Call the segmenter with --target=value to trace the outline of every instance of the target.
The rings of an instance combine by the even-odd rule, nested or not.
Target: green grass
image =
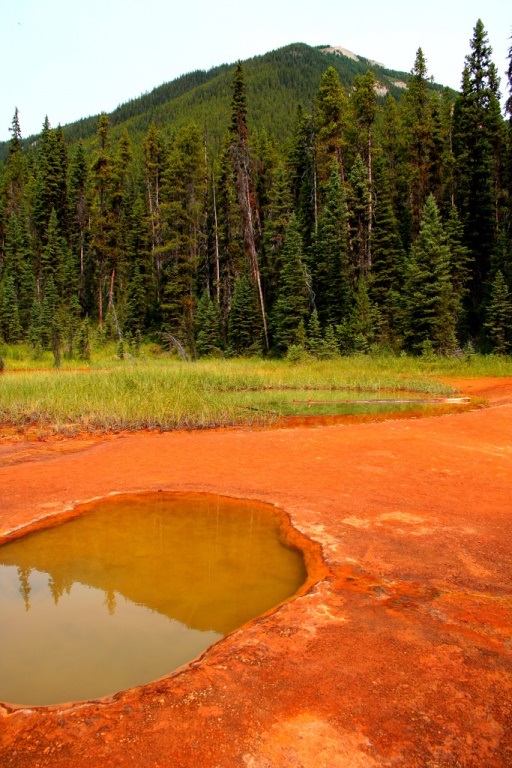
[[[52,356],[48,354],[34,362],[23,346],[11,347],[4,345],[0,350],[5,363],[5,371],[0,377],[0,424],[39,424],[59,432],[77,429],[106,430],[157,428],[162,430],[270,422],[286,410],[286,396],[282,411],[275,399],[269,400],[268,389],[308,390],[321,389],[376,393],[414,392],[424,396],[439,396],[452,394],[454,389],[438,380],[443,376],[512,376],[512,362],[510,358],[472,356],[466,360],[440,358],[432,360],[417,358],[385,356],[356,356],[295,364],[284,361],[255,359],[209,360],[187,363],[157,352],[156,348],[145,346],[139,357],[120,360],[115,355],[115,345],[107,345],[94,351],[92,363],[85,365],[79,361],[64,361],[60,370],[51,369]]]

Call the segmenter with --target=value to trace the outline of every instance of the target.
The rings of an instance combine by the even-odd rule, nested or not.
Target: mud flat
[[[160,490],[201,491],[274,504],[287,513],[295,529],[310,542],[313,563],[310,590],[223,639],[197,660],[170,676],[103,700],[39,709],[0,708],[0,763],[3,768],[49,766],[129,766],[289,768],[397,768],[512,767],[512,380],[461,380],[461,393],[489,399],[488,409],[431,418],[300,429],[216,431],[128,435],[82,443],[32,454],[30,443],[12,453],[4,442],[4,465],[0,467],[0,535],[4,541],[72,513],[78,503],[110,494]],[[322,568],[312,555],[322,547]]]

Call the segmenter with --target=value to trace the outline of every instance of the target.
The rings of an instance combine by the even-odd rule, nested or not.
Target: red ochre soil
[[[0,537],[5,541],[24,529],[47,524],[78,503],[113,493],[163,490],[202,491],[272,503],[286,511],[296,529],[310,540],[311,589],[223,639],[190,665],[159,681],[103,700],[45,709],[0,707],[0,765],[4,768],[45,766],[211,768],[381,768],[508,768],[512,761],[512,379],[457,381],[462,393],[489,399],[489,409],[431,418],[303,429],[206,431],[124,435],[106,439],[86,437],[36,445],[9,440],[0,447]],[[314,556],[320,544],[323,562]]]

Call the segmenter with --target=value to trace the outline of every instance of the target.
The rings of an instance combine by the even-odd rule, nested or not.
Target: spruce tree
[[[268,197],[268,208],[263,231],[264,257],[264,263],[262,267],[262,276],[268,306],[272,307],[277,297],[279,276],[282,266],[282,255],[286,230],[291,216],[292,206],[291,195],[285,168],[281,163],[276,170],[272,180],[272,187],[267,191]]]
[[[261,354],[261,334],[262,330],[261,317],[258,308],[257,294],[249,279],[243,274],[236,283],[231,304],[228,322],[228,342],[231,353],[236,355]]]
[[[154,123],[152,123],[142,143],[144,162],[143,176],[146,193],[146,197],[151,238],[151,251],[154,262],[157,296],[161,298],[160,288],[162,271],[162,225],[160,208],[162,181],[166,170],[167,154],[167,148],[162,133],[156,127]]]
[[[506,354],[510,352],[512,348],[512,296],[501,271],[498,271],[492,284],[490,300],[487,306],[486,315],[486,319],[484,325],[492,350],[497,354]]]
[[[299,104],[287,160],[289,170],[293,207],[299,224],[305,250],[309,248],[317,230],[318,222],[318,181],[316,164],[315,127],[313,119],[310,115],[306,115]]]
[[[379,331],[383,343],[396,347],[401,334],[400,326],[401,310],[401,295],[403,287],[405,264],[405,256],[391,199],[388,172],[383,157],[376,163],[375,184],[376,198],[374,226],[372,232],[372,266],[368,288],[372,303],[378,307],[381,320]]]
[[[334,165],[324,194],[325,200],[319,219],[317,236],[310,251],[309,268],[312,275],[312,286],[315,306],[322,326],[339,324],[350,313],[352,298],[353,269],[350,263],[345,195],[338,168]]]
[[[405,144],[408,167],[408,179],[413,231],[417,232],[423,207],[430,188],[429,170],[431,166],[431,154],[433,150],[433,126],[430,94],[428,85],[431,80],[428,74],[426,58],[419,47],[403,101],[402,113],[405,130]]]
[[[357,156],[350,174],[347,197],[347,203],[349,215],[350,239],[350,248],[352,256],[352,262],[358,276],[362,276],[366,278],[370,269],[370,214],[372,210],[371,197],[371,192],[368,179],[368,172],[360,155]]]
[[[307,339],[306,343],[307,349],[314,357],[319,358],[323,357],[324,347],[324,341],[322,335],[322,331],[317,311],[318,310],[314,309],[309,319],[307,326]]]
[[[25,216],[13,214],[8,220],[5,241],[5,254],[2,273],[4,277],[8,276],[12,277],[17,298],[20,322],[24,332],[28,329],[31,307],[35,288],[34,259],[31,238],[28,229],[28,224]]]
[[[163,298],[161,309],[165,327],[192,352],[194,345],[194,326],[195,284],[200,257],[201,229],[203,225],[203,210],[205,194],[205,178],[206,174],[203,141],[198,128],[193,124],[177,130],[168,159],[168,167],[163,182],[161,212],[163,223],[163,243],[165,247],[165,256],[162,269]]]
[[[20,125],[18,109],[16,107],[10,129],[11,137],[9,144],[7,158],[5,164],[3,184],[5,197],[5,214],[7,217],[11,215],[18,215],[21,213],[24,201],[24,194],[28,176],[26,160],[22,150]]]
[[[457,183],[455,200],[464,229],[464,243],[468,249],[472,268],[470,288],[471,310],[469,318],[471,331],[475,334],[481,321],[485,288],[497,240],[497,207],[496,190],[499,186],[496,177],[497,154],[503,128],[500,114],[497,70],[491,60],[492,51],[482,21],[478,20],[470,43],[471,52],[466,58],[462,82],[462,91],[455,103],[454,120],[454,152],[456,160],[456,177]]]
[[[86,236],[88,228],[89,208],[87,191],[88,187],[88,171],[83,142],[79,139],[71,162],[69,176],[69,196],[68,200],[70,245],[79,255],[80,293],[83,301],[86,293],[85,282],[85,262]]]
[[[156,288],[152,266],[152,260],[150,240],[145,215],[145,209],[143,199],[139,196],[132,207],[128,217],[126,245],[128,265],[128,284],[126,302],[126,314],[124,324],[124,330],[131,333],[134,337],[138,334],[144,334],[149,328],[155,308]]]
[[[376,337],[379,326],[379,316],[378,311],[371,301],[368,290],[367,280],[360,276],[357,286],[353,311],[349,323],[349,340],[354,352],[368,353]]]
[[[196,318],[196,349],[198,356],[206,356],[218,354],[222,346],[219,307],[205,292],[201,297],[197,305]]]
[[[345,155],[347,142],[346,136],[349,111],[348,100],[336,70],[331,65],[323,74],[315,102],[315,117],[318,177],[319,182],[326,182],[330,175],[333,161],[337,166],[343,181],[345,177],[346,159]]]
[[[52,211],[55,211],[60,234],[65,235],[67,231],[68,216],[67,207],[67,149],[62,129],[53,130],[46,117],[38,144],[37,171],[34,205],[34,218],[38,240],[44,246],[46,242],[46,235]]]
[[[302,241],[296,216],[292,216],[286,231],[284,242],[282,258],[282,267],[279,280],[279,293],[273,311],[272,323],[274,342],[274,346],[277,352],[282,354],[293,344],[297,343],[297,336],[299,325],[305,322],[308,313],[309,297],[308,276],[304,262]]]
[[[18,303],[18,298],[16,293],[14,279],[12,276],[8,276],[3,282],[1,287],[0,302],[0,325],[3,337],[6,342],[12,344],[19,342],[22,338],[22,327],[20,321]]]
[[[243,228],[244,249],[256,288],[261,314],[265,347],[268,352],[269,346],[266,312],[260,270],[260,259],[258,253],[258,243],[260,223],[259,214],[254,189],[249,148],[249,134],[247,122],[247,103],[244,72],[240,61],[236,68],[232,87],[233,95],[231,103],[231,117],[229,154],[232,164],[237,198],[241,213]]]
[[[418,239],[413,247],[407,266],[404,298],[405,302],[405,343],[407,348],[416,353],[420,353],[425,343],[431,344],[435,352],[442,353],[450,352],[456,345],[454,301],[450,270],[450,252],[434,197],[430,195],[427,199],[423,211]]]

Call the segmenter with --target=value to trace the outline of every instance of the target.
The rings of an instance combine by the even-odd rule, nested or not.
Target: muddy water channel
[[[81,508],[79,516],[56,527],[36,532],[0,547],[0,636],[3,642],[0,657],[0,701],[26,705],[45,705],[100,697],[159,678],[196,657],[216,640],[292,596],[307,579],[302,553],[283,544],[283,520],[271,507],[210,496],[157,493],[126,497],[115,497]]]

